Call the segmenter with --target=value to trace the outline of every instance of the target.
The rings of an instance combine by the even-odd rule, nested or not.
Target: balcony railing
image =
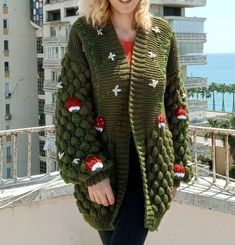
[[[206,4],[206,0],[150,0],[151,4],[156,4],[173,5],[189,7],[194,7],[205,6]]]
[[[196,54],[180,55],[179,57],[179,61],[181,64],[182,65],[202,65],[207,63],[207,56],[203,54],[198,54],[194,53]]]
[[[57,91],[58,87],[57,89],[58,82],[49,80],[46,80],[44,83],[44,90],[47,91],[53,91],[51,92],[56,91]]]
[[[190,111],[191,113],[195,111],[206,111],[208,108],[208,101],[206,100],[201,100],[203,99],[198,100],[194,100],[190,99],[188,102]]]
[[[53,4],[65,2],[70,0],[45,0],[45,4],[44,2],[45,6],[47,4]]]
[[[186,88],[196,88],[207,87],[207,78],[201,77],[186,77],[188,78],[184,81],[185,83]]]
[[[67,43],[68,39],[68,37],[64,36],[58,36],[54,37],[45,37],[43,38],[43,42],[44,44],[59,43]]]
[[[44,112],[45,114],[49,114],[54,115],[55,111],[55,104],[46,104],[44,107]]]
[[[199,41],[206,42],[206,34],[204,33],[182,33],[176,32],[175,35],[176,33],[176,38],[179,40],[188,40]]]
[[[59,69],[61,66],[61,60],[60,59],[56,60],[46,60],[44,59],[43,63],[43,67],[48,68],[55,68]]]
[[[56,157],[55,154],[55,146],[51,146],[51,142],[55,139],[55,128],[53,124],[48,126],[28,128],[0,131],[0,161],[1,165],[0,174],[0,183],[3,185],[10,185],[18,183],[16,182],[29,181],[33,178],[35,179],[31,172],[32,165],[31,159],[32,137],[32,133],[44,131],[47,139],[47,145],[45,146],[46,154],[47,169],[46,174],[39,176],[48,176],[55,172],[50,170],[51,159]],[[229,171],[231,164],[230,154],[231,150],[229,146],[229,136],[235,136],[235,130],[190,126],[189,129],[192,144],[191,149],[191,155],[193,156],[192,165],[195,171],[195,177],[193,182],[197,181],[199,178],[216,185],[216,181],[226,180],[223,188],[228,189],[230,184],[234,183],[235,180],[229,177]],[[27,171],[24,177],[18,178],[17,173],[17,151],[18,151],[17,142],[20,134],[26,134],[28,137],[28,148],[26,154],[28,154]],[[4,147],[3,138],[10,135],[13,139],[13,153],[12,157],[13,161],[13,179],[5,179],[3,174],[5,159],[3,152]],[[198,156],[206,153],[211,155],[211,165],[199,163]],[[218,150],[220,150],[220,154],[216,154]],[[234,194],[235,194],[234,188],[233,190]]]

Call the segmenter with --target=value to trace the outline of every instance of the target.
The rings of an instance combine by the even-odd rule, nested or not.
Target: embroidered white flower
[[[150,84],[149,82],[149,85],[153,87],[154,89],[159,82],[158,80],[152,79]]]
[[[110,53],[108,57],[108,59],[112,59],[110,60],[114,61],[114,59],[116,56],[117,55],[111,52]]]
[[[98,36],[101,35],[103,35],[102,31],[104,30],[102,29],[97,29],[97,32]]]
[[[75,158],[73,161],[74,164],[79,164],[80,158]]]
[[[64,152],[60,153],[59,151],[58,156],[58,157],[60,161],[63,157],[64,156]]]
[[[63,82],[60,82],[55,86],[60,89],[63,88],[62,83]]]
[[[156,58],[156,54],[150,51],[149,53],[148,51],[148,57],[151,58],[151,59]]]
[[[154,26],[153,28],[152,26],[152,31],[154,31],[156,33],[160,33],[160,30],[158,26]]]
[[[119,85],[116,85],[114,89],[112,90],[114,93],[116,97],[120,91],[121,93],[121,87],[120,89]]]

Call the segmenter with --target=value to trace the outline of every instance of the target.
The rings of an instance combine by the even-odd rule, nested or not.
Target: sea
[[[188,77],[207,77],[208,85],[213,82],[217,83],[234,84],[235,82],[235,53],[228,53],[224,54],[220,53],[221,54],[207,54],[207,64],[205,65],[200,65],[188,66],[188,71],[187,73]],[[232,94],[225,93],[225,111],[228,112],[232,112]],[[216,93],[215,100],[215,107],[216,111],[222,111],[222,94],[220,93]],[[212,110],[212,97],[208,99],[208,110]]]

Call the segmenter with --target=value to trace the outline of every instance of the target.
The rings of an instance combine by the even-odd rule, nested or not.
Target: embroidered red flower
[[[181,106],[176,110],[175,116],[176,115],[178,119],[185,120],[186,120],[188,115],[186,109]]]
[[[157,123],[159,128],[164,128],[166,123],[166,121],[165,117],[161,114],[159,115],[158,115],[156,119],[156,123]]]
[[[78,98],[74,97],[70,97],[72,98],[68,98],[65,103],[65,107],[66,107],[68,111],[73,112],[78,112],[80,109],[82,105],[81,101]]]
[[[95,126],[96,130],[99,130],[97,131],[102,132],[104,128],[105,124],[105,122],[104,117],[100,116],[97,116],[95,119]]]
[[[95,171],[103,168],[103,164],[101,159],[99,157],[95,156],[92,156],[88,157],[85,161],[85,165],[88,170],[93,172]]]
[[[183,178],[185,175],[185,170],[184,166],[178,163],[175,163],[173,169],[175,176],[179,178]]]

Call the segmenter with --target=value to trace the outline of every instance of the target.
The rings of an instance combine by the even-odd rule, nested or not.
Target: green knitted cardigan
[[[131,67],[129,66],[111,21],[105,27],[96,29],[86,22],[85,17],[79,17],[72,26],[66,53],[61,63],[62,67],[59,79],[55,118],[57,155],[61,177],[65,182],[74,184],[74,196],[79,210],[90,225],[99,230],[114,230],[116,219],[125,193],[128,177],[130,132],[132,131],[140,162],[143,184],[143,191],[145,199],[145,227],[152,231],[157,229],[165,213],[170,207],[172,199],[171,192],[173,185],[178,186],[181,180],[185,182],[190,181],[194,174],[188,160],[189,156],[188,146],[189,138],[187,131],[188,123],[188,115],[185,91],[181,77],[178,62],[178,54],[175,36],[169,24],[161,18],[153,17],[151,29],[147,32],[138,29],[134,47]],[[87,187],[101,181],[109,176],[115,197],[115,205],[107,207],[92,202],[89,198]]]

